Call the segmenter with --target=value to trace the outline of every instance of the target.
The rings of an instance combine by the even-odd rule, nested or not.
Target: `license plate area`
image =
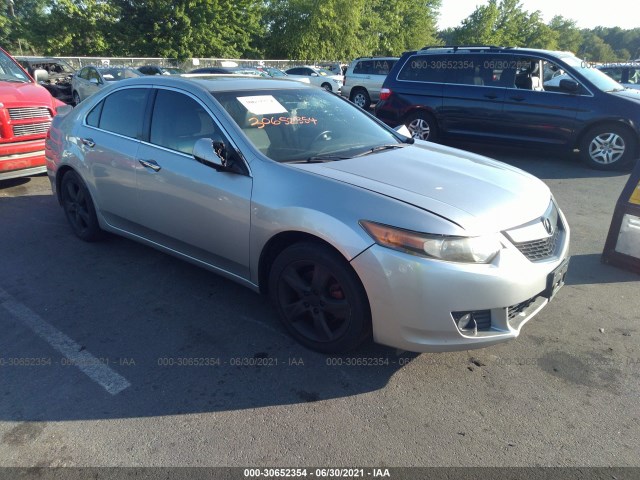
[[[567,258],[547,276],[547,287],[543,295],[550,300],[554,297],[558,290],[564,285],[568,269],[569,263],[570,258]]]

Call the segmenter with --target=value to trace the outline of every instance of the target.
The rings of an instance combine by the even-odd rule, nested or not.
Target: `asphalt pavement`
[[[615,204],[629,174],[594,172],[571,159],[522,152],[484,151],[534,174],[548,184],[572,226],[571,264],[566,285],[540,314],[527,324],[516,341],[481,350],[438,354],[414,354],[372,344],[351,355],[327,357],[304,349],[286,335],[267,299],[225,279],[132,241],[112,236],[99,243],[83,243],[73,236],[44,176],[0,182],[0,261],[0,466],[441,466],[640,466],[640,276],[599,262]]]

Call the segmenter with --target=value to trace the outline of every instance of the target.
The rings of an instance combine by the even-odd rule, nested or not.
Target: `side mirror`
[[[411,132],[409,130],[406,125],[402,124],[395,127],[394,130],[401,135],[405,137],[412,138]]]
[[[64,116],[66,115],[74,109],[71,105],[64,105],[56,107],[56,115],[59,116]]]
[[[566,91],[572,93],[576,93],[580,90],[580,85],[576,81],[569,79],[563,79],[561,80],[560,81],[559,86],[562,91]]]
[[[315,77],[319,77],[319,74],[314,72],[313,74],[312,72],[310,76]]]
[[[34,72],[33,76],[36,81],[37,82],[41,82],[46,81],[49,79],[49,75],[47,71],[43,69],[36,69]]]
[[[235,171],[234,164],[235,152],[228,149],[224,142],[220,140],[213,140],[208,138],[196,140],[193,150],[193,156],[197,161],[213,168],[218,171]]]

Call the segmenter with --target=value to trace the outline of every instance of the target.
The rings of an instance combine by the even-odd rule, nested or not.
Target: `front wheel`
[[[77,173],[73,171],[69,171],[64,176],[61,183],[61,191],[62,205],[64,209],[67,220],[76,236],[85,241],[90,242],[100,240],[103,236],[103,232],[100,228],[93,202],[89,192],[83,181]]]
[[[300,343],[310,349],[325,353],[338,353],[353,350],[371,335],[371,317],[367,295],[357,275],[343,257],[323,244],[307,243],[299,243],[286,248],[276,259],[271,269],[269,277],[269,294],[287,331]]]
[[[77,91],[74,91],[73,94],[73,102],[74,106],[79,104],[81,101],[80,97]]]
[[[631,131],[623,127],[616,125],[603,125],[591,128],[582,138],[580,145],[580,155],[583,161],[593,168],[601,170],[614,170],[625,167],[635,158],[637,147],[637,140]]]
[[[321,87],[328,91],[332,91],[332,88],[330,84],[326,82],[324,83],[322,83]]]
[[[408,117],[405,121],[405,125],[409,130],[413,138],[427,141],[436,142],[438,137],[437,126],[434,118],[430,114],[423,112],[416,112]]]

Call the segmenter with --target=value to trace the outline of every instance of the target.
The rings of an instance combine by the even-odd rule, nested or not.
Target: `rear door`
[[[508,76],[503,70],[499,59],[485,54],[463,54],[442,56],[432,61],[430,67],[440,69],[444,85],[442,115],[442,129],[446,136],[478,141],[488,140],[502,135],[500,123]]]
[[[95,106],[88,114],[76,133],[79,151],[93,183],[93,189],[97,206],[109,224],[130,231],[137,218],[137,190],[136,186],[137,154],[143,129],[143,121],[147,104],[148,88],[125,88],[113,92]]]

